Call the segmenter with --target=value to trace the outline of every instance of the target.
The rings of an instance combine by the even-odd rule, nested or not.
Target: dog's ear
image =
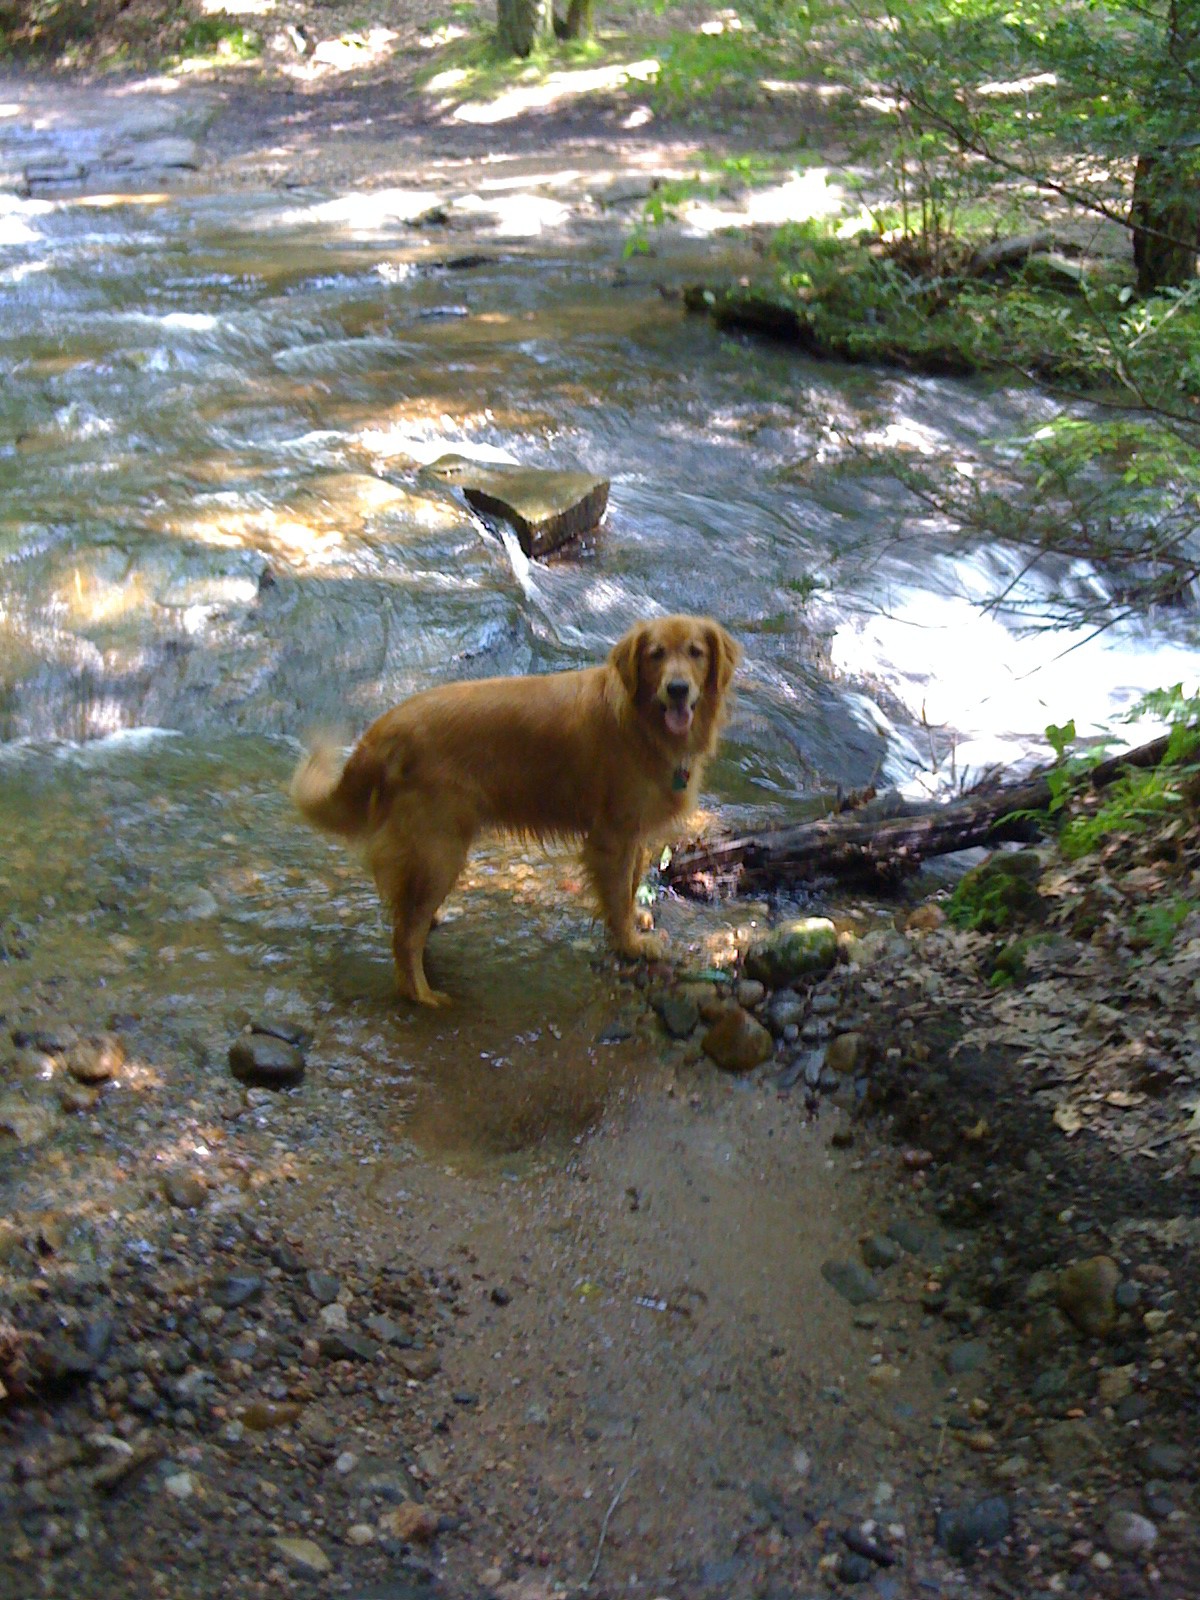
[[[639,691],[641,653],[647,630],[645,623],[638,623],[613,646],[609,656],[609,663],[616,671],[631,701],[635,701]]]
[[[705,630],[705,635],[710,657],[708,687],[721,697],[727,692],[735,670],[742,657],[741,648],[726,630],[716,622],[707,622]]]

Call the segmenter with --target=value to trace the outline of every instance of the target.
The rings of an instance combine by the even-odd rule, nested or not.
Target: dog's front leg
[[[645,855],[642,845],[605,834],[592,834],[586,841],[582,852],[584,865],[595,891],[616,948],[620,954],[632,958],[660,959],[663,954],[662,941],[637,930],[635,911],[635,891],[644,866]]]

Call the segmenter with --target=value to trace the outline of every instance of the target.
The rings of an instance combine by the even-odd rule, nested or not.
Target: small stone
[[[1060,1480],[1069,1481],[1104,1460],[1105,1452],[1102,1441],[1090,1423],[1081,1418],[1069,1418],[1047,1426],[1038,1437],[1038,1445],[1051,1472]]]
[[[1189,1466],[1189,1453],[1181,1447],[1163,1442],[1148,1444],[1142,1453],[1142,1460],[1145,1470],[1154,1477],[1173,1478],[1182,1476],[1187,1473]]]
[[[1148,1518],[1130,1510],[1122,1509],[1114,1512],[1106,1520],[1104,1532],[1105,1540],[1111,1550],[1120,1555],[1133,1555],[1152,1549],[1157,1540],[1158,1532],[1156,1525]]]
[[[333,1274],[317,1269],[311,1269],[306,1275],[306,1284],[309,1291],[321,1306],[329,1305],[337,1300],[341,1287],[340,1280]]]
[[[195,1481],[191,1473],[185,1471],[164,1478],[164,1488],[172,1497],[178,1500],[190,1499],[195,1491]]]
[[[943,1510],[936,1519],[935,1534],[938,1543],[950,1554],[960,1559],[969,1558],[978,1547],[994,1545],[1007,1536],[1011,1529],[1012,1517],[1009,1503],[1005,1496],[989,1496],[966,1510]]]
[[[881,1363],[870,1368],[867,1375],[867,1383],[874,1387],[883,1388],[889,1387],[900,1381],[903,1376],[902,1369],[894,1365],[886,1363]]]
[[[326,1333],[319,1341],[320,1354],[327,1359],[353,1361],[373,1361],[379,1351],[379,1346],[362,1334],[350,1330]]]
[[[726,1012],[704,1035],[703,1046],[706,1054],[723,1070],[736,1073],[747,1072],[772,1057],[774,1047],[770,1032],[741,1007],[735,1007]]]
[[[249,1401],[242,1411],[239,1419],[243,1426],[257,1432],[266,1432],[295,1423],[301,1415],[301,1405],[297,1402],[258,1399]]]
[[[256,1274],[232,1274],[213,1283],[210,1290],[211,1299],[214,1304],[227,1310],[235,1309],[260,1297],[264,1286],[264,1279]]]
[[[345,1306],[335,1300],[323,1305],[317,1315],[317,1320],[326,1331],[333,1332],[343,1332],[349,1329],[349,1317]]]
[[[752,1010],[765,999],[766,990],[765,985],[755,979],[743,979],[738,981],[734,988],[734,996],[738,1004],[747,1010]]]
[[[103,1034],[92,1038],[81,1040],[68,1051],[66,1058],[67,1071],[79,1082],[89,1084],[106,1082],[116,1076],[125,1062],[125,1050],[119,1039],[113,1034]]]
[[[797,1038],[799,1034],[799,1025],[804,1019],[807,1007],[805,1000],[790,990],[785,990],[774,994],[766,1009],[765,1022],[770,1031],[777,1036]],[[791,1034],[793,1027],[797,1032]]]
[[[784,987],[796,979],[825,972],[835,964],[837,957],[837,934],[832,922],[822,918],[803,918],[780,925],[764,938],[755,942],[748,950],[745,961],[745,975],[773,989]]]
[[[1120,1273],[1116,1262],[1109,1256],[1096,1256],[1068,1267],[1059,1274],[1056,1291],[1058,1306],[1077,1329],[1087,1337],[1105,1337],[1114,1327],[1117,1315],[1115,1292],[1120,1280]]]
[[[848,1584],[868,1582],[874,1577],[876,1569],[872,1561],[856,1552],[847,1550],[839,1554],[835,1569],[838,1578]]]
[[[1130,1365],[1121,1367],[1110,1367],[1101,1369],[1097,1381],[1097,1396],[1103,1404],[1115,1405],[1132,1393],[1137,1367]]]
[[[214,895],[207,889],[200,886],[185,886],[179,893],[176,903],[176,915],[185,920],[209,920],[219,915],[219,904]]]
[[[692,995],[670,991],[654,998],[652,1003],[668,1034],[675,1038],[687,1038],[700,1022],[700,1005]]]
[[[25,1148],[38,1144],[48,1136],[55,1125],[56,1114],[48,1104],[38,1101],[28,1101],[16,1095],[0,1100],[0,1135],[7,1135],[19,1146]],[[0,1136],[0,1149],[6,1141]]]
[[[404,1543],[426,1544],[433,1540],[437,1532],[438,1522],[437,1516],[427,1506],[409,1501],[384,1514],[379,1523],[382,1532]]]
[[[876,1270],[886,1270],[896,1264],[901,1255],[901,1248],[897,1242],[885,1235],[873,1235],[863,1240],[860,1245],[860,1251],[866,1267]]]
[[[270,1035],[253,1033],[239,1037],[229,1049],[229,1064],[232,1075],[244,1084],[273,1090],[293,1086],[303,1079],[305,1068],[304,1057],[294,1045]]]
[[[355,1546],[363,1546],[373,1543],[376,1537],[376,1530],[368,1524],[359,1523],[351,1526],[347,1531],[346,1538],[348,1543]]]
[[[436,1375],[441,1369],[441,1361],[435,1351],[404,1350],[400,1355],[400,1364],[407,1376],[415,1381],[426,1381]]]
[[[274,1539],[274,1547],[285,1563],[295,1571],[310,1576],[323,1576],[331,1570],[332,1564],[329,1558],[315,1542],[309,1539],[279,1536]]]
[[[863,1044],[863,1036],[855,1031],[836,1036],[826,1047],[824,1062],[825,1067],[841,1076],[854,1074],[859,1068]]]
[[[175,1170],[164,1174],[162,1181],[163,1193],[169,1204],[178,1209],[185,1210],[194,1210],[203,1205],[207,1195],[207,1187],[203,1179],[196,1174],[181,1170]]]
[[[339,1474],[344,1476],[352,1472],[357,1464],[358,1457],[352,1452],[343,1450],[336,1458],[334,1464],[335,1471]]]
[[[77,1082],[63,1082],[58,1086],[57,1097],[62,1110],[70,1115],[92,1110],[99,1102],[101,1094],[100,1088]]]
[[[978,1370],[987,1360],[989,1353],[988,1345],[983,1340],[967,1340],[953,1344],[946,1353],[945,1364],[947,1373],[952,1376],[965,1376]]]
[[[883,1290],[868,1270],[858,1262],[827,1260],[822,1264],[821,1272],[826,1281],[845,1299],[852,1305],[859,1306],[880,1298]]]

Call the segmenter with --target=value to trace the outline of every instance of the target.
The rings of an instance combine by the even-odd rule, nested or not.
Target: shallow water
[[[5,202],[0,262],[0,729],[6,913],[33,949],[27,978],[90,968],[179,1030],[198,1029],[215,1060],[240,1011],[320,1018],[327,1069],[388,1076],[410,1129],[432,1147],[506,1153],[586,1125],[636,1052],[621,1015],[627,1007],[569,859],[487,846],[455,893],[431,951],[435,981],[472,1002],[450,1021],[395,1007],[379,908],[354,863],[295,825],[281,796],[298,735],[319,724],[355,732],[400,696],[446,678],[547,670],[593,662],[632,620],[658,609],[713,612],[747,647],[737,713],[711,777],[712,802],[729,820],[779,815],[816,788],[913,781],[941,762],[936,788],[978,760],[1026,752],[1046,721],[1100,716],[1187,670],[1193,638],[1131,629],[1064,654],[1061,640],[1020,645],[973,606],[1015,565],[996,551],[952,552],[946,531],[924,525],[889,482],[833,475],[846,438],[880,436],[981,455],[1048,405],[1030,394],[815,365],[687,319],[668,290],[698,273],[695,253],[678,241],[652,261],[622,262],[616,233],[572,245],[495,240],[469,255],[462,234],[411,226],[385,197],[193,197]],[[612,477],[604,527],[576,551],[535,567],[420,469],[449,450],[488,452]],[[727,937],[721,918],[670,907],[678,942],[703,966]],[[146,741],[110,738],[135,729],[171,730]]]

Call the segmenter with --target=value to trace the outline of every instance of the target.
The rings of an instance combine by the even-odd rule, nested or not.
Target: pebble
[[[1090,1423],[1082,1418],[1069,1418],[1044,1428],[1038,1438],[1039,1448],[1052,1473],[1058,1478],[1068,1480],[1104,1460],[1105,1452],[1100,1437]]]
[[[101,1098],[100,1088],[78,1082],[63,1082],[58,1086],[57,1097],[62,1110],[70,1115],[93,1110]]]
[[[346,1332],[349,1328],[349,1320],[347,1311],[345,1306],[335,1300],[322,1305],[316,1319],[327,1332]]]
[[[1142,1462],[1146,1471],[1155,1477],[1170,1478],[1180,1477],[1187,1472],[1189,1463],[1189,1453],[1182,1448],[1168,1443],[1156,1442],[1147,1446],[1142,1454]]]
[[[236,1309],[260,1297],[264,1286],[264,1279],[256,1274],[232,1274],[214,1282],[209,1289],[212,1303],[226,1310]]]
[[[852,1305],[857,1306],[879,1299],[882,1293],[881,1287],[869,1271],[858,1262],[848,1261],[826,1260],[821,1267],[822,1276],[838,1293]]]
[[[277,1552],[294,1571],[311,1576],[322,1576],[331,1571],[332,1564],[325,1552],[313,1540],[278,1535],[274,1540],[274,1546]]]
[[[1005,1496],[988,1496],[966,1510],[945,1509],[938,1514],[935,1525],[935,1539],[950,1554],[960,1559],[970,1556],[977,1547],[995,1545],[1010,1533],[1012,1520],[1010,1504]]]
[[[333,1274],[317,1269],[313,1269],[307,1272],[305,1280],[309,1291],[320,1306],[327,1306],[337,1300],[341,1287],[340,1280]]]
[[[863,1240],[859,1248],[866,1267],[876,1270],[886,1270],[897,1263],[901,1255],[901,1249],[898,1243],[885,1235],[874,1235]]]
[[[1059,1274],[1056,1290],[1058,1306],[1078,1331],[1089,1337],[1104,1337],[1113,1329],[1117,1317],[1116,1290],[1120,1281],[1120,1272],[1115,1260],[1107,1256],[1096,1256],[1068,1267]]]
[[[428,1543],[437,1535],[438,1517],[425,1505],[409,1501],[384,1514],[379,1523],[380,1531],[405,1543]]]
[[[677,1039],[684,1039],[689,1037],[700,1021],[700,1005],[696,998],[689,994],[669,991],[652,997],[652,1004],[668,1034]]]
[[[191,1473],[184,1471],[164,1478],[164,1487],[168,1494],[178,1500],[190,1499],[195,1491],[195,1481]]]
[[[203,1205],[207,1194],[207,1187],[204,1181],[198,1174],[177,1170],[164,1174],[162,1181],[163,1193],[169,1204],[178,1209],[185,1210],[193,1210]]]
[[[339,1475],[347,1475],[352,1472],[357,1464],[358,1457],[351,1451],[343,1451],[337,1457],[334,1464],[335,1470]]]
[[[374,1542],[376,1535],[375,1529],[367,1524],[359,1523],[351,1526],[347,1531],[347,1542],[356,1546],[364,1546]]]
[[[229,1048],[229,1067],[234,1078],[247,1085],[270,1089],[280,1089],[296,1085],[302,1080],[305,1070],[304,1057],[295,1046],[272,1035],[260,1034],[247,1034],[238,1038]]]
[[[1127,1509],[1119,1509],[1110,1514],[1105,1523],[1104,1536],[1107,1544],[1116,1554],[1131,1555],[1150,1550],[1155,1545],[1158,1535],[1157,1527],[1149,1518]]]
[[[945,1365],[947,1373],[952,1376],[963,1376],[977,1371],[987,1360],[989,1353],[988,1345],[983,1340],[966,1340],[951,1345],[945,1355]]]
[[[119,1039],[110,1034],[104,1034],[91,1038],[81,1040],[68,1051],[66,1057],[66,1067],[71,1076],[81,1083],[92,1084],[105,1082],[115,1077],[125,1062],[125,1051]]]
[[[703,1046],[705,1053],[723,1070],[736,1073],[749,1071],[771,1057],[774,1047],[770,1032],[741,1007],[735,1007],[726,1012],[704,1035]]]
[[[863,1052],[863,1036],[855,1031],[838,1035],[826,1047],[824,1062],[826,1068],[842,1076],[854,1074],[859,1068],[860,1058]]]
[[[751,1010],[762,1002],[767,991],[764,984],[754,979],[742,979],[735,985],[734,994],[736,1001],[745,1009]]]

